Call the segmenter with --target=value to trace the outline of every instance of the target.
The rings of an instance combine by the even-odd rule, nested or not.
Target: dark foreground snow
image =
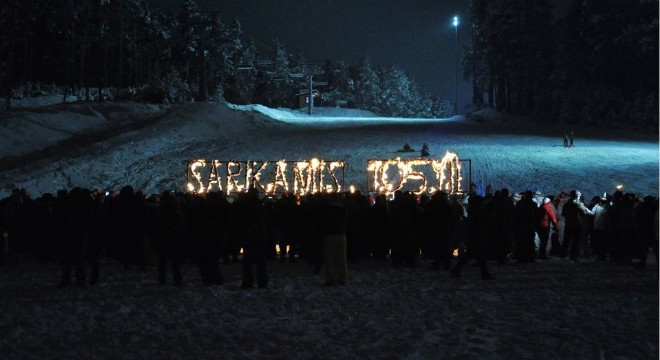
[[[154,266],[144,271],[122,269],[112,260],[103,261],[101,284],[86,288],[55,288],[61,271],[56,264],[12,263],[0,269],[0,355],[1,359],[119,359],[210,359],[214,358],[331,359],[345,358],[408,359],[658,359],[658,269],[654,258],[645,272],[628,265],[584,260],[578,263],[552,259],[534,264],[490,265],[496,281],[479,280],[477,267],[468,266],[460,279],[450,278],[447,272],[430,272],[425,261],[413,269],[395,268],[385,263],[350,264],[351,281],[347,286],[327,287],[321,285],[322,279],[305,263],[268,263],[271,286],[267,289],[240,290],[240,264],[221,265],[226,280],[224,286],[202,287],[194,264],[184,265],[184,287],[158,286]]]

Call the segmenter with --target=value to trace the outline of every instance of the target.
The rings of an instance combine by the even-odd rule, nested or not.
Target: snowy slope
[[[214,103],[194,103],[165,108],[132,103],[54,105],[0,114],[0,135],[4,139],[0,147],[0,195],[7,195],[13,188],[22,187],[33,195],[76,186],[103,189],[117,189],[127,183],[149,194],[167,189],[184,190],[187,161],[200,158],[230,160],[307,160],[314,157],[346,160],[345,183],[366,190],[366,160],[372,158],[389,158],[401,156],[395,152],[406,142],[417,150],[426,141],[433,155],[441,156],[448,150],[472,161],[472,179],[494,187],[520,191],[533,188],[549,194],[578,187],[588,197],[605,192],[611,192],[617,184],[625,184],[625,190],[643,195],[658,195],[658,140],[655,134],[628,135],[623,139],[620,134],[598,130],[513,122],[474,122],[459,116],[446,119],[416,119],[378,118],[367,112],[336,117],[336,110],[315,109],[315,115],[310,117],[299,111],[267,108],[259,105],[239,106]],[[563,148],[561,138],[565,131],[576,131],[576,148]]]
[[[349,265],[350,280],[347,286],[326,287],[306,262],[268,262],[269,289],[241,290],[241,263],[222,264],[223,286],[202,286],[195,263],[183,263],[183,286],[159,285],[153,259],[145,271],[127,270],[113,259],[102,258],[100,284],[91,287],[56,289],[62,270],[57,262],[40,263],[12,258],[0,271],[0,353],[1,359],[155,359],[327,359],[658,359],[658,264],[650,255],[649,270],[644,272],[623,263],[552,259],[531,264],[489,264],[494,281],[479,280],[479,268],[467,265],[461,279],[450,278],[447,272],[429,271],[429,262],[423,259],[416,268],[395,267],[389,262],[362,262]],[[131,103],[108,103],[42,107],[0,115],[0,195],[4,196],[15,187],[23,187],[34,195],[74,186],[117,189],[128,183],[148,193],[169,189],[184,189],[187,160],[199,158],[238,159],[274,159],[340,158],[347,161],[347,182],[364,187],[366,158],[395,156],[405,141],[417,149],[426,141],[435,155],[451,150],[472,161],[474,178],[519,192],[533,185],[548,193],[579,186],[586,196],[610,190],[621,181],[627,190],[645,194],[658,194],[658,135],[622,135],[593,130],[518,124],[498,121],[479,123],[459,117],[433,120],[385,119],[362,113],[336,119],[320,108],[317,116],[305,117],[300,112],[256,106],[231,108],[223,104],[192,104],[163,108]],[[577,131],[576,148],[563,148],[560,135],[569,130]]]

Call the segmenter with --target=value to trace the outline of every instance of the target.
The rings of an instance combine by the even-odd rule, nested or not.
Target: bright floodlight
[[[459,19],[458,16],[454,16],[453,19],[452,25],[455,27],[458,27],[459,23]]]

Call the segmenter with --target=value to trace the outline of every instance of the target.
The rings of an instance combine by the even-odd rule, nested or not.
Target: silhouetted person
[[[466,251],[460,257],[458,262],[451,271],[452,277],[460,277],[462,267],[471,259],[476,259],[478,266],[479,266],[482,279],[493,279],[493,277],[489,272],[487,266],[487,246],[485,234],[483,233],[485,228],[486,216],[484,205],[484,198],[480,196],[475,192],[471,192],[468,199],[467,233],[466,246]]]
[[[158,256],[158,280],[161,285],[165,284],[167,279],[167,269],[168,261],[171,268],[175,285],[180,286],[182,283],[182,275],[179,267],[180,255],[182,251],[182,219],[179,205],[177,200],[172,192],[167,191],[162,193],[160,200],[159,207],[158,234],[156,238],[155,245]]]
[[[321,227],[321,203],[322,197],[321,193],[306,194],[301,200],[300,210],[301,220],[301,230],[300,234],[301,254],[308,263],[314,267],[313,274],[320,274],[324,260],[323,245],[323,235]]]
[[[638,205],[636,211],[636,216],[639,228],[640,247],[639,251],[640,261],[640,268],[645,268],[649,248],[652,248],[657,262],[658,260],[658,240],[656,237],[656,231],[658,230],[656,220],[656,214],[658,211],[658,200],[652,196],[645,196],[643,202]]]
[[[299,253],[300,243],[300,229],[299,222],[301,214],[300,213],[300,207],[297,203],[297,200],[295,195],[288,193],[283,193],[280,199],[276,202],[277,212],[277,220],[279,224],[280,231],[279,235],[280,257],[280,261],[284,262],[288,256],[289,261],[294,261],[296,253]]]
[[[77,286],[85,286],[86,279],[84,266],[86,246],[86,239],[91,209],[90,205],[91,199],[81,188],[73,188],[67,197],[61,224],[61,242],[60,247],[62,254],[62,264],[63,268],[62,277],[59,287],[70,285],[72,272],[75,267],[75,282]]]
[[[427,143],[424,143],[421,150],[421,156],[424,157],[430,156],[429,147]]]
[[[321,213],[324,248],[325,272],[325,285],[347,284],[348,279],[347,258],[346,235],[346,221],[347,213],[343,201],[342,194],[333,193],[325,196],[325,201]]]
[[[146,232],[146,212],[144,200],[136,195],[132,187],[127,185],[121,189],[114,208],[114,217],[119,251],[120,260],[126,269],[133,265],[137,265],[140,269],[144,270],[146,266],[144,250],[144,240]]]
[[[394,198],[390,203],[390,211],[392,227],[391,227],[393,238],[391,253],[393,265],[397,265],[415,266],[416,252],[419,248],[418,244],[419,240],[414,228],[415,218],[418,214],[417,204],[415,198],[411,194],[402,192],[400,189],[394,192]]]
[[[367,238],[368,220],[370,206],[368,200],[358,190],[353,193],[345,193],[344,202],[347,214],[346,225],[347,257],[349,262],[354,262],[367,259],[370,255]]]
[[[227,235],[227,229],[230,224],[231,214],[228,203],[222,192],[210,192],[207,196],[209,216],[207,225],[208,236],[203,243],[202,250],[204,254],[202,257],[206,279],[206,284],[220,285],[224,280],[220,269],[219,262]]]
[[[593,227],[591,235],[591,241],[597,261],[607,261],[608,245],[608,232],[611,231],[610,224],[608,219],[610,208],[610,196],[604,195],[600,200],[600,202],[594,206],[592,210],[594,213]]]
[[[452,251],[451,244],[451,238],[459,219],[458,215],[454,212],[447,192],[441,191],[437,191],[431,198],[424,208],[423,215],[424,228],[431,242],[430,247],[431,256],[433,257],[432,269],[437,270],[445,269],[449,270],[451,266]]]
[[[266,260],[272,250],[268,245],[266,234],[266,214],[262,203],[259,198],[259,192],[254,188],[250,188],[245,196],[240,198],[239,215],[239,221],[241,228],[248,230],[244,233],[243,250],[242,279],[241,288],[248,289],[254,287],[254,272],[253,267],[256,267],[257,285],[260,289],[268,287],[268,277],[266,267]]]
[[[535,261],[535,223],[537,211],[537,206],[533,199],[533,195],[532,191],[526,191],[521,200],[516,203],[513,211],[512,222],[514,237],[514,258],[519,262],[527,263]]]
[[[29,236],[28,232],[30,228],[29,223],[29,197],[23,192],[15,188],[9,198],[7,205],[5,223],[7,234],[7,247],[9,254],[14,255],[26,253],[29,240]]]
[[[385,194],[378,194],[375,199],[375,204],[369,209],[370,225],[370,229],[369,233],[370,237],[370,245],[373,259],[378,261],[387,259],[388,251],[391,246],[391,233],[390,228],[391,224],[389,206],[387,199]]]
[[[561,247],[563,259],[567,254],[570,246],[570,259],[576,261],[578,260],[579,255],[582,226],[582,220],[585,215],[589,214],[593,214],[580,200],[581,193],[576,190],[572,190],[570,194],[570,200],[563,205],[562,211],[562,215],[565,219],[564,238]]]
[[[201,279],[203,285],[219,285],[223,281],[219,266],[219,260],[222,249],[227,215],[225,209],[224,205],[220,200],[220,195],[216,192],[210,192],[205,196],[200,194],[194,195],[191,199],[191,203],[188,215],[188,236],[192,237],[194,260],[197,262]]]
[[[486,209],[488,218],[487,223],[492,241],[489,247],[491,252],[489,256],[500,264],[505,264],[508,260],[508,256],[513,250],[512,242],[511,219],[514,207],[507,188],[503,188],[493,196],[493,199],[486,204]]]

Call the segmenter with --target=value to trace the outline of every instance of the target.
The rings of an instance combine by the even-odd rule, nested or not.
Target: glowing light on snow
[[[345,165],[344,161],[327,161],[314,158],[310,160],[296,161],[242,161],[196,160],[188,163],[186,188],[188,192],[203,193],[215,190],[224,191],[228,194],[243,192],[253,188],[267,195],[271,195],[282,192],[292,192],[297,195],[304,195],[310,193],[325,192],[329,193],[342,191]]]
[[[444,190],[450,193],[462,192],[461,161],[456,153],[447,151],[446,155],[441,159],[423,158],[403,159],[399,158],[391,159],[378,159],[368,160],[367,169],[369,176],[369,190],[390,195],[396,191],[406,189],[418,195],[425,192],[432,193],[438,190]]]

